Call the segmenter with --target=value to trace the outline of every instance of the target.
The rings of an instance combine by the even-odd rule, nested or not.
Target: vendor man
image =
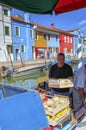
[[[57,63],[51,66],[49,73],[49,78],[58,79],[62,79],[67,78],[71,80],[72,80],[73,76],[73,74],[72,67],[69,65],[65,63],[65,55],[63,53],[59,53],[57,56]],[[51,91],[52,95],[57,94],[58,94],[67,95],[65,96],[69,95],[69,88],[52,88]]]
[[[74,113],[75,113],[84,106],[86,109],[86,64],[84,65],[83,65],[80,67],[76,73],[75,78],[74,76],[74,81],[73,96],[73,105]]]

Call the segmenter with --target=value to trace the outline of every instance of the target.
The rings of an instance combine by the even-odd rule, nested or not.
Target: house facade
[[[84,56],[84,39],[83,34],[79,28],[76,29],[67,31],[70,32],[72,34],[74,34],[73,40],[74,42],[74,56],[78,57],[78,49],[80,45],[81,47],[80,51],[82,56],[83,54]]]
[[[11,17],[10,11],[10,7],[6,6],[4,6],[0,5],[0,54],[3,56],[0,57],[0,61],[9,61],[11,57],[12,61],[13,59],[12,44],[12,39],[11,24],[11,19],[10,15]]]
[[[0,56],[0,61],[7,61],[11,59],[14,60],[24,60],[35,59],[48,58],[52,58],[56,57],[57,53],[61,52],[64,53],[66,54],[64,55],[76,56],[78,55],[77,51],[78,49],[78,45],[81,45],[81,50],[82,56],[84,53],[84,46],[83,35],[80,30],[80,29],[71,30],[67,31],[60,30],[55,28],[53,23],[52,23],[50,28],[38,24],[32,23],[30,21],[30,17],[29,13],[24,12],[16,9],[10,9],[9,7],[5,7],[0,5],[0,30],[1,28],[0,35],[0,52],[2,56],[1,58]]]
[[[60,35],[60,52],[65,53],[66,57],[68,55],[73,56],[74,55],[74,51],[73,44],[74,44],[73,41],[74,43],[73,39],[73,35],[69,34],[71,33],[62,32]]]
[[[29,20],[29,14],[27,13],[22,12],[24,11],[20,11],[18,10],[14,9],[11,11],[12,27],[12,36],[13,46],[14,60],[22,60],[20,59],[24,60],[28,60],[33,58],[33,53],[32,55],[33,51],[33,46],[34,42],[33,35],[33,30],[31,25],[30,27]]]
[[[56,57],[56,53],[60,52],[59,51],[59,31],[56,29],[52,28],[48,28],[44,26],[38,25],[40,24],[31,23],[30,24],[34,25],[34,47],[35,59],[39,58],[37,59],[44,58],[51,58]]]

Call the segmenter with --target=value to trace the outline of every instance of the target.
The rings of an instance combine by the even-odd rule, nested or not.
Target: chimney
[[[29,23],[30,21],[30,14],[26,12],[25,14],[24,12],[24,16],[25,22]]]
[[[54,28],[54,23],[51,23],[51,28]]]

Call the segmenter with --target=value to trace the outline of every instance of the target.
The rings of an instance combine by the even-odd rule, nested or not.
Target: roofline
[[[43,26],[42,26],[39,24],[33,23],[35,22],[31,22],[28,24],[38,27],[36,28],[40,28],[52,31],[62,34],[66,34],[72,36],[74,36],[74,34],[72,34],[63,30],[58,29],[54,28],[50,28]]]

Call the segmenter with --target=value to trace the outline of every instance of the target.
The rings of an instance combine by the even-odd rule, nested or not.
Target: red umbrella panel
[[[59,14],[71,11],[79,9],[84,8],[86,7],[86,0],[59,0],[59,1],[56,5],[54,9],[55,14]]]

